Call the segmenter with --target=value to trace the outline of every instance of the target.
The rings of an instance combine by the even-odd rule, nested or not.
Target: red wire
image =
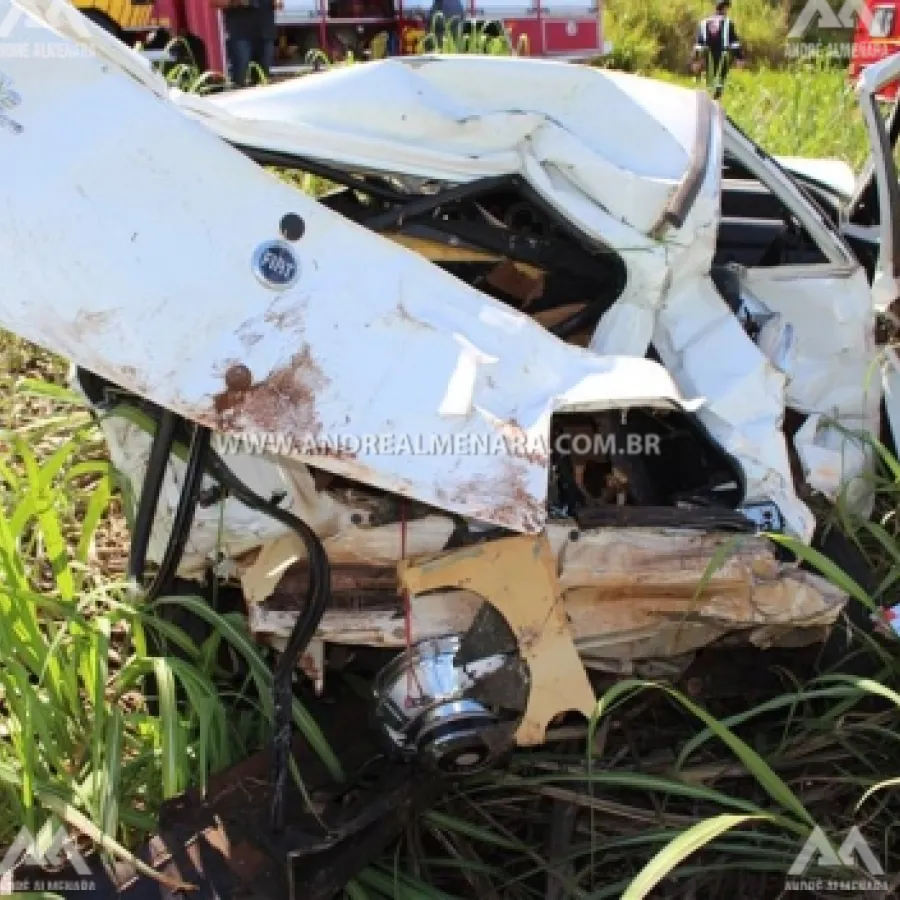
[[[404,587],[402,594],[404,606],[405,626],[405,637],[407,650],[411,649],[412,639],[411,604],[408,590]],[[400,504],[401,540],[401,560],[405,562],[406,556],[407,530],[406,511],[406,501],[401,499]]]
[[[404,612],[404,627],[406,650],[410,651],[412,644],[412,632],[411,599],[408,590],[404,587],[402,593]],[[406,560],[407,536],[406,501],[401,498],[400,503],[401,543],[401,560]],[[407,702],[412,701],[413,671],[413,665],[411,659],[407,674]]]

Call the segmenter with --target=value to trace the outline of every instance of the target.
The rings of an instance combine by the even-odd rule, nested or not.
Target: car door
[[[894,151],[900,131],[900,101],[896,102],[886,122],[878,98],[884,87],[900,77],[900,53],[864,69],[859,79],[858,89],[861,108],[871,143],[872,153],[861,177],[858,189],[848,208],[848,221],[857,227],[867,228],[878,237],[879,251],[872,292],[875,309],[884,313],[896,329],[900,324],[900,312],[896,308],[900,292],[900,185]],[[900,354],[889,344],[882,350],[882,385],[887,416],[896,446],[900,437]]]
[[[857,86],[861,110],[868,134],[872,152],[858,180],[856,189],[848,204],[845,216],[848,229],[868,229],[871,239],[878,243],[878,262],[873,283],[873,293],[876,309],[884,312],[900,295],[900,187],[894,150],[900,135],[900,101],[895,102],[888,115],[884,115],[880,97],[884,87],[900,77],[900,52],[866,68],[860,76]]]
[[[847,441],[846,431],[878,429],[879,390],[866,388],[874,361],[872,293],[867,275],[834,222],[822,211],[776,161],[729,122],[725,137],[726,157],[745,172],[752,185],[740,210],[741,194],[730,189],[724,194],[718,261],[738,274],[741,296],[781,317],[792,351],[772,360],[787,375],[785,405],[807,417],[793,441],[808,484],[834,498],[843,485],[864,473],[868,461],[863,447]],[[863,503],[863,485],[850,497]],[[733,260],[719,255],[730,248]]]

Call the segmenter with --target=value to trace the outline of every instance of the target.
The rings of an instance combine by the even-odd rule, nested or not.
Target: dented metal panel
[[[534,188],[582,230],[620,253],[628,268],[627,288],[601,321],[589,346],[597,353],[643,355],[653,341],[682,392],[707,400],[700,417],[718,440],[742,461],[751,497],[776,501],[785,516],[789,530],[806,541],[813,535],[813,515],[796,494],[780,423],[789,405],[811,413],[838,413],[839,426],[871,428],[878,397],[859,374],[873,360],[871,303],[863,272],[778,168],[746,151],[747,143],[702,93],[670,94],[669,86],[604,72],[552,72],[552,77],[572,86],[572,92],[547,97],[527,79],[533,72],[516,64],[486,62],[495,78],[475,78],[480,62],[429,60],[412,64],[388,63],[367,81],[364,93],[348,90],[362,75],[349,75],[228,95],[208,101],[184,97],[177,100],[219,134],[242,144],[284,149],[346,166],[464,180],[510,170],[524,174]],[[750,273],[759,286],[772,281],[807,291],[817,285],[815,304],[790,303],[788,320],[799,334],[803,355],[799,371],[788,380],[737,323],[708,278],[717,242],[723,148],[731,152],[753,157],[776,193],[799,205],[799,215],[833,263],[833,268],[802,266]],[[663,208],[622,188],[621,174],[594,172],[596,155],[633,169],[658,186],[652,167],[619,153],[619,139],[643,150],[645,142],[632,133],[599,136],[590,123],[603,121],[611,102],[625,94],[634,105],[629,122],[649,114],[665,132],[654,135],[653,154],[664,154],[671,135],[678,135],[672,163],[684,152],[682,175]],[[554,130],[541,130],[543,147],[552,131],[557,148],[566,148],[566,165],[551,163],[554,155],[537,153],[535,140],[521,140],[515,161],[495,152],[504,139],[502,126],[475,137],[500,109],[511,109],[514,90],[517,104],[527,95],[529,114],[553,112]],[[350,129],[336,120],[337,96],[362,104],[376,92],[387,98],[398,119],[361,115]],[[837,468],[842,482],[866,474],[872,462],[852,445]],[[834,496],[833,485],[819,465],[807,467],[812,486]],[[816,438],[832,454],[842,452],[835,430],[821,429]],[[665,210],[689,194],[691,203],[662,231]],[[839,356],[817,335],[824,325],[843,342]],[[591,104],[592,113],[574,121],[571,103]],[[844,374],[820,371],[827,361],[838,360]],[[419,127],[431,115],[445,118],[431,130]],[[478,152],[464,155],[455,141],[469,141]],[[513,68],[518,72],[514,89],[503,80]],[[807,369],[810,355],[819,369],[813,381]],[[532,71],[546,81],[548,70],[539,63]],[[777,287],[771,296],[775,310],[784,292]],[[805,462],[814,451],[804,444],[798,447]],[[593,83],[591,98],[577,86]],[[422,90],[408,94],[413,82]],[[650,225],[651,210],[660,216]],[[727,355],[712,349],[728,346]]]
[[[569,524],[549,524],[546,534],[567,621],[583,664],[612,671],[625,671],[638,661],[672,659],[731,636],[765,647],[789,637],[795,645],[820,639],[820,629],[833,623],[846,603],[847,595],[822,578],[778,559],[773,544],[761,537],[684,529],[618,528],[578,531]],[[324,543],[331,561],[335,591],[342,594],[377,584],[381,587],[371,601],[345,606],[335,602],[326,613],[317,634],[322,642],[403,649],[409,637],[416,641],[467,632],[484,598],[470,580],[458,590],[448,590],[449,582],[433,592],[412,598],[410,634],[405,630],[395,572],[402,555],[398,524],[373,528],[355,528]],[[287,571],[305,560],[299,540],[290,537],[268,544],[255,560],[240,568],[241,583],[248,601],[250,628],[260,638],[280,645],[297,619],[297,605],[275,591]],[[407,549],[414,563],[436,555],[444,545],[451,527],[435,516],[407,524]],[[481,566],[491,545],[445,556]],[[520,595],[523,581],[515,564],[500,572],[511,584],[511,603]]]
[[[261,91],[237,92],[208,98],[180,95],[175,100],[221,135],[245,145],[285,150],[365,168],[456,181],[526,170],[528,162],[558,173],[614,219],[649,234],[688,173],[696,139],[698,110],[697,93],[658,83],[649,91],[642,80],[618,73],[539,60],[468,56],[428,56],[384,60],[315,78],[291,80]],[[609,128],[609,122],[628,120],[629,129]]]
[[[118,69],[89,55],[69,58],[3,60],[2,69],[21,96],[22,135],[3,136],[5,161],[18,175],[0,185],[0,204],[6,213],[0,231],[1,325],[161,405],[224,434],[278,436],[271,455],[314,459],[317,466],[462,515],[524,532],[539,531],[545,520],[550,417],[558,410],[679,405],[679,393],[662,366],[642,359],[598,357],[562,343],[533,321],[457,280],[417,255],[347,221],[269,175]],[[258,247],[278,238],[281,220],[290,213],[305,221],[304,236],[288,246],[301,273],[295,285],[281,291],[259,281],[251,267]]]
[[[299,460],[447,511],[525,532],[540,531],[546,518],[547,433],[553,412],[680,403],[679,394],[706,399],[701,420],[745,469],[749,498],[775,500],[793,533],[808,540],[813,518],[796,493],[781,425],[786,408],[869,428],[877,394],[854,382],[871,354],[866,292],[856,263],[795,189],[766,161],[776,191],[799,198],[800,216],[834,268],[819,281],[823,314],[810,319],[792,294],[805,276],[781,266],[774,289],[755,271],[744,280],[796,320],[801,366],[785,374],[743,331],[709,279],[720,215],[722,149],[741,150],[741,139],[713,111],[703,94],[631,76],[535,60],[464,58],[389,60],[214,99],[171,95],[138,57],[76,15],[48,31],[51,0],[21,0],[36,17],[28,37],[55,36],[96,54],[4,60],[2,72],[16,93],[18,133],[0,135],[17,179],[0,187],[6,217],[0,229],[0,266],[4,296],[0,324],[221,433],[275,437],[269,457]],[[437,269],[419,256],[351,223],[265,174],[218,139],[325,160],[339,167],[454,183],[515,172],[588,239],[618,251],[628,270],[626,288],[600,322],[587,354],[559,342],[536,323]],[[841,480],[865,473],[869,461],[844,451],[837,432],[817,420],[797,445],[812,486],[832,493],[839,456]],[[840,339],[840,372],[815,385],[805,370],[835,357],[817,339],[824,322]],[[304,220],[302,238],[283,243],[280,222],[289,213]],[[228,524],[234,547],[251,548],[244,524]],[[642,357],[653,342],[667,368],[614,354]],[[663,234],[656,227],[686,194],[691,196]],[[629,130],[608,126],[627,117]]]
[[[546,536],[537,537],[523,536],[499,540],[483,545],[400,563],[397,575],[403,590],[415,600],[416,595],[441,588],[466,589],[485,599],[506,619],[512,630],[522,658],[530,672],[530,692],[523,717],[515,734],[516,742],[523,747],[544,743],[546,729],[555,716],[576,710],[589,719],[594,711],[596,699],[573,643],[557,581],[554,557]]]

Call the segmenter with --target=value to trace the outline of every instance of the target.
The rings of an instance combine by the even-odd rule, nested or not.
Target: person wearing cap
[[[715,14],[704,19],[699,23],[694,48],[692,67],[695,74],[699,74],[703,66],[706,66],[707,78],[713,89],[713,96],[717,99],[721,97],[731,61],[734,60],[738,66],[742,66],[744,61],[743,49],[733,21],[729,16],[730,0],[717,0],[715,7]]]

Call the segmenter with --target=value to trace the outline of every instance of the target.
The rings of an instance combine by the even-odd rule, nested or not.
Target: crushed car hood
[[[788,405],[811,418],[794,443],[825,459],[816,482],[832,490],[867,467],[861,454],[845,454],[840,429],[873,428],[880,399],[855,381],[873,359],[868,285],[848,250],[833,243],[820,278],[798,293],[797,271],[788,267],[752,273],[741,285],[798,326],[799,363],[788,376],[752,341],[710,278],[719,225],[724,129],[720,111],[704,93],[621,74],[538,60],[467,57],[395,58],[209,99],[172,91],[137,55],[76,13],[59,17],[51,0],[18,0],[33,16],[29,37],[90,51],[4,61],[0,69],[15,86],[17,133],[4,136],[21,177],[4,187],[10,213],[0,249],[6,288],[0,323],[147,398],[217,430],[278,439],[255,450],[310,461],[316,466],[469,517],[528,532],[543,527],[547,486],[547,441],[552,413],[633,405],[677,405],[681,394],[706,400],[700,417],[717,442],[742,464],[749,498],[776,501],[792,533],[810,539],[814,517],[797,495],[782,424]],[[558,341],[532,320],[470,287],[415,254],[345,219],[264,172],[227,143],[327,162],[351,171],[394,174],[401,184],[456,183],[517,174],[597,249],[613,247],[628,267],[627,284],[598,325],[587,352]],[[252,272],[290,213],[303,219],[303,237],[277,251],[299,275],[290,286],[266,284]],[[828,294],[828,314],[812,316],[798,295]],[[838,350],[819,336],[840,320]],[[653,344],[664,366],[641,359]],[[836,410],[837,428],[817,423]],[[822,375],[837,358],[841,377]],[[440,452],[407,452],[422,443]]]
[[[106,36],[91,31],[90,41],[106,58],[90,54],[3,60],[0,75],[15,103],[10,113],[18,128],[0,131],[7,166],[17,174],[0,188],[5,215],[0,231],[1,325],[138,394],[219,432],[278,436],[274,455],[310,457],[322,468],[465,516],[520,531],[540,531],[545,521],[550,420],[555,412],[634,406],[681,406],[680,393],[663,367],[646,359],[600,356],[565,344],[533,321],[441,271],[417,255],[351,223],[266,173],[159,96],[152,77],[137,63],[127,72]],[[287,288],[253,273],[254,254],[279,238],[280,221],[290,213],[304,220],[303,237],[282,249],[298,266],[297,282]],[[661,209],[687,165],[687,152],[673,136],[663,152],[642,160],[662,187],[644,193]],[[24,18],[29,39],[59,40],[59,32]],[[414,451],[385,450],[384,436],[409,439]],[[21,4],[38,13],[39,3]],[[11,7],[1,0],[0,17]]]
[[[838,430],[820,416],[794,438],[809,484],[833,498],[852,480],[854,506],[867,504],[862,478],[869,464],[864,453],[847,447],[846,432],[877,427],[878,397],[864,388],[865,372],[873,364],[871,301],[864,274],[847,249],[809,221],[828,250],[829,267],[815,283],[801,270],[758,270],[742,275],[742,293],[753,294],[759,285],[768,304],[796,327],[800,362],[788,378],[752,343],[710,279],[721,217],[722,153],[740,151],[741,139],[705,93],[620,73],[543,61],[459,56],[400,59],[342,68],[304,79],[205,98],[174,92],[173,99],[183,110],[228,141],[246,149],[325,163],[345,171],[392,176],[418,190],[430,179],[449,185],[502,175],[519,175],[586,240],[614,250],[629,268],[626,288],[601,320],[589,345],[597,354],[645,355],[652,345],[682,392],[707,400],[700,416],[718,442],[739,460],[746,476],[748,498],[770,498],[784,512],[789,530],[807,541],[814,531],[814,517],[795,491],[781,422],[788,406],[810,415],[837,413]],[[796,298],[805,292],[829,298],[825,317]],[[843,325],[823,342],[821,322]],[[609,121],[629,121],[629,129],[610,129]]]

